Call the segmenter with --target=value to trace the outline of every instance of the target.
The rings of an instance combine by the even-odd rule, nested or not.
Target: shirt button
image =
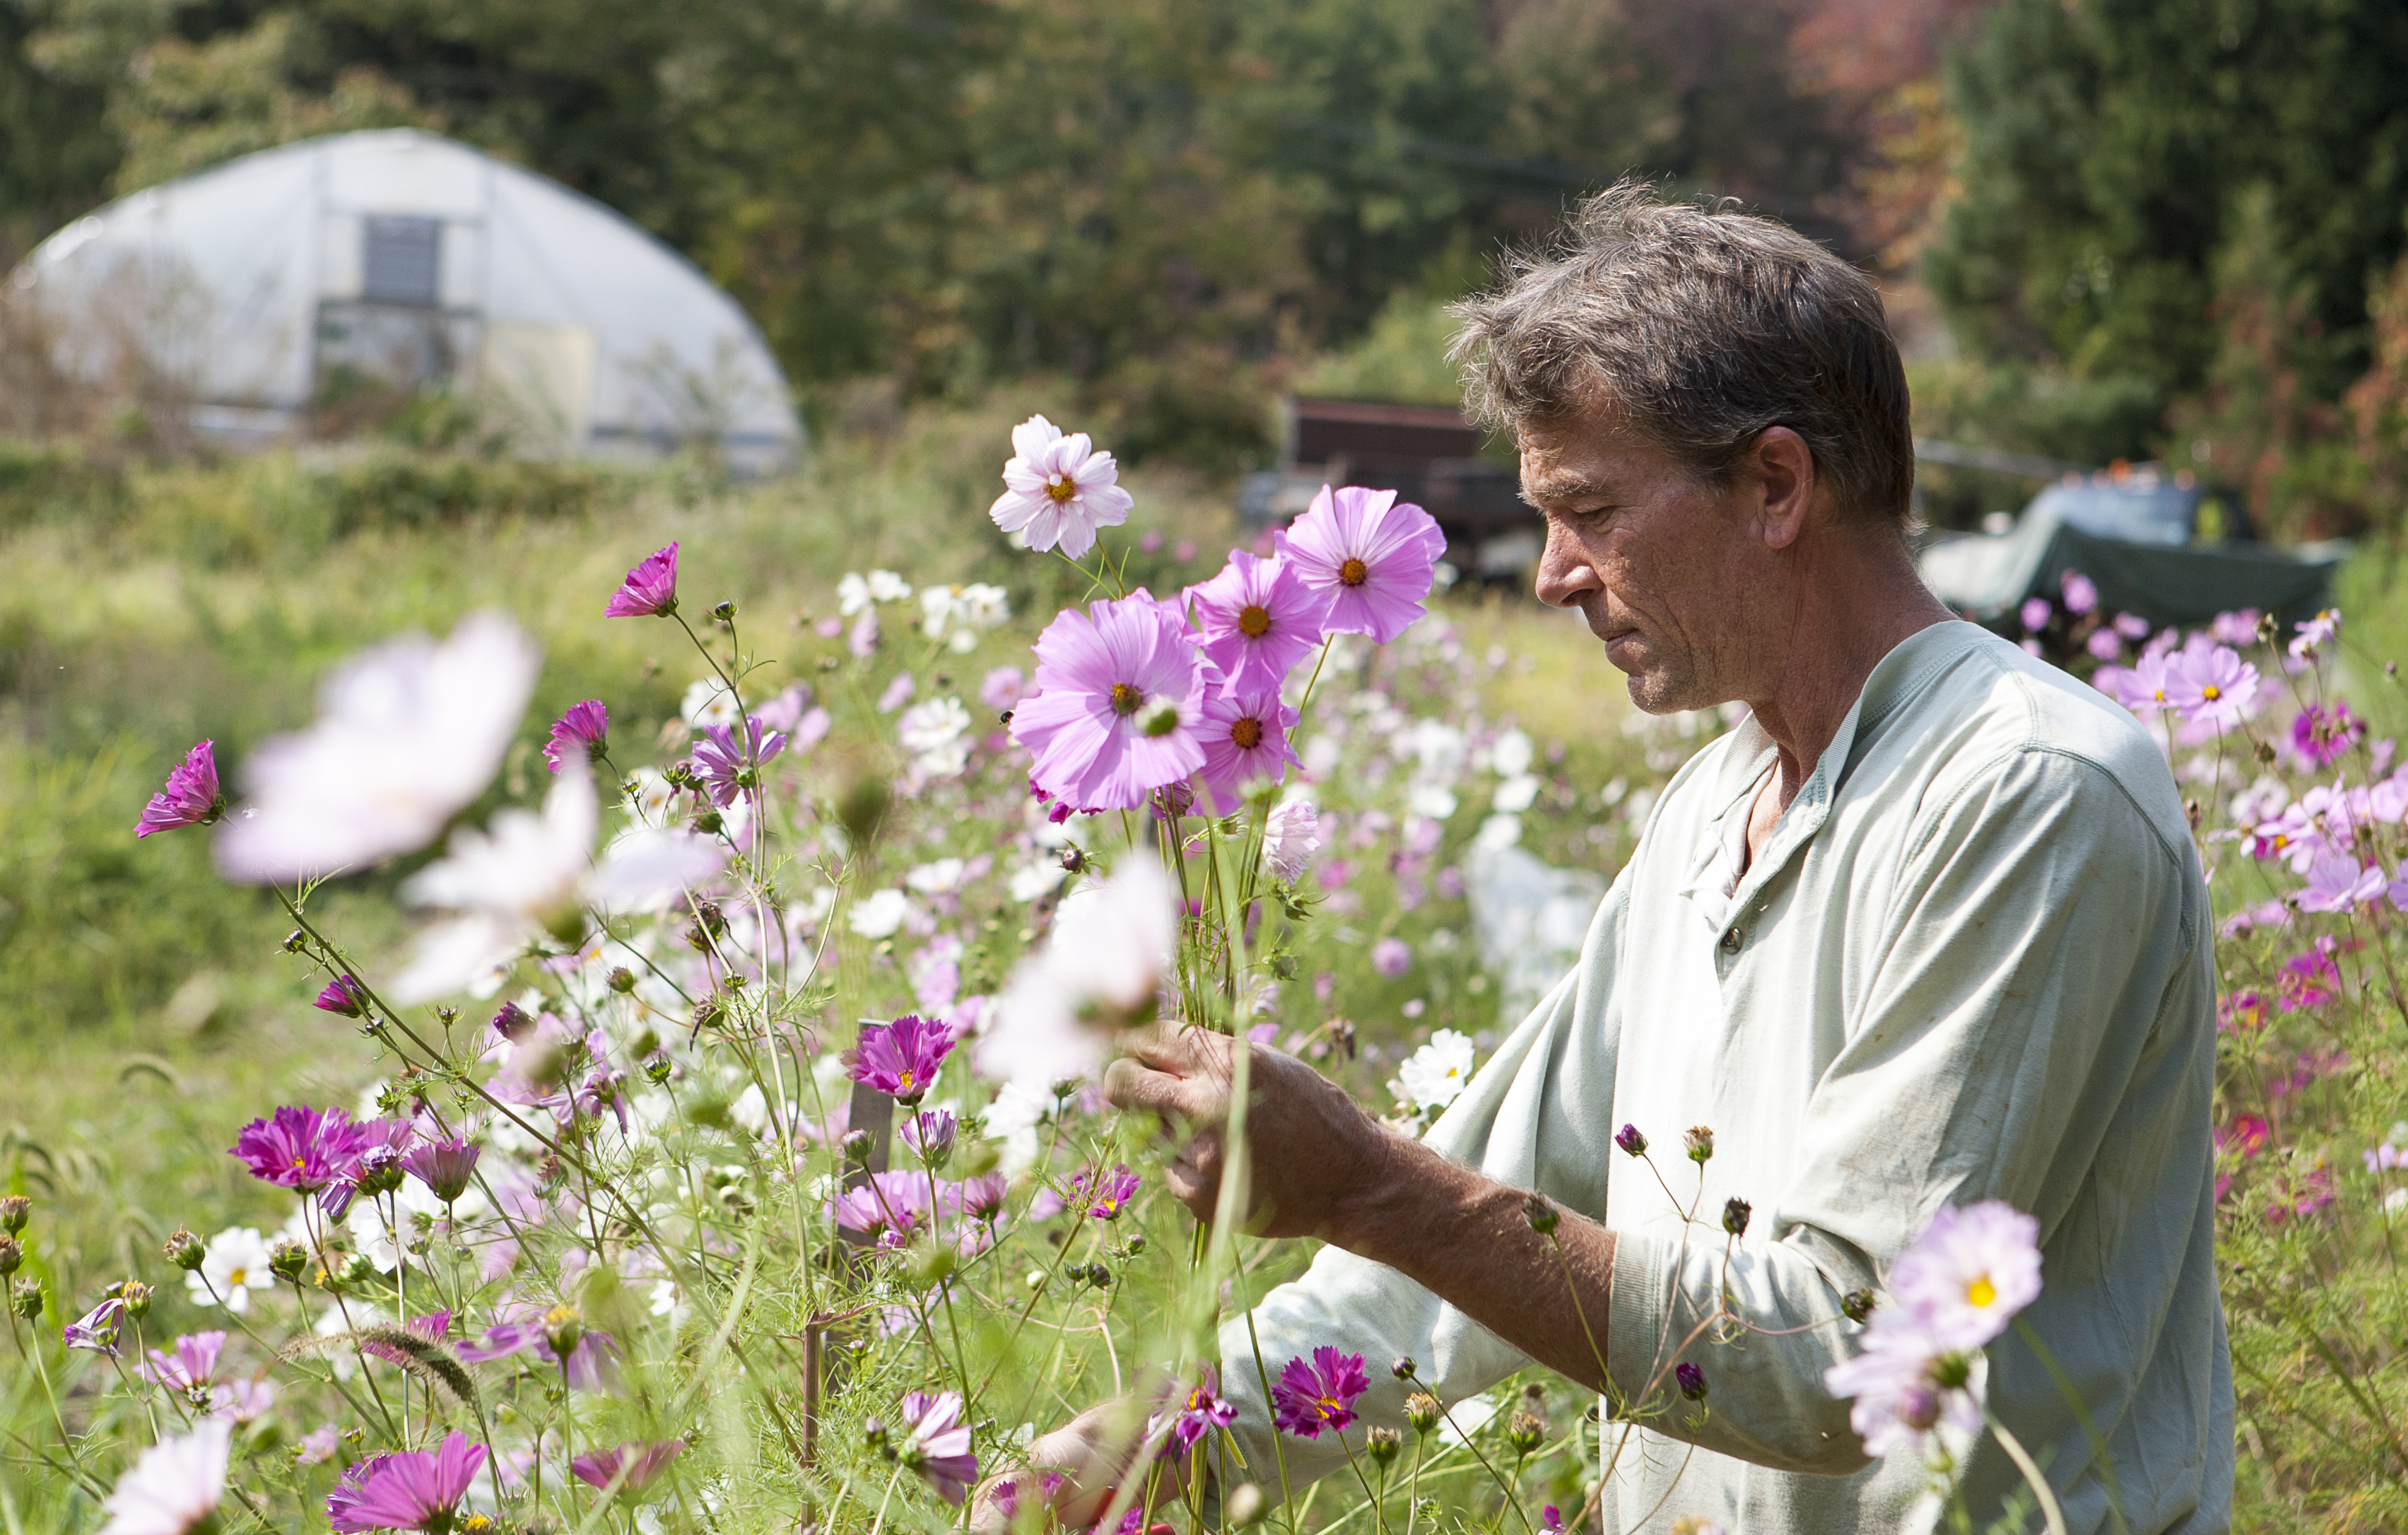
[[[1720,941],[1720,948],[1725,954],[1737,954],[1743,945],[1743,938],[1741,928],[1734,926],[1725,932]]]

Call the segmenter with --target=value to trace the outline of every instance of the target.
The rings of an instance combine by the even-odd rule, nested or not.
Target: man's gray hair
[[[1510,255],[1496,289],[1454,307],[1464,324],[1450,355],[1464,367],[1468,405],[1493,426],[1557,419],[1595,406],[1712,483],[1720,483],[1764,428],[1784,424],[1800,435],[1844,514],[1907,524],[1914,469],[1907,383],[1876,286],[1857,268],[1782,223],[1746,214],[1660,200],[1652,185],[1627,180],[1584,202],[1553,246]]]

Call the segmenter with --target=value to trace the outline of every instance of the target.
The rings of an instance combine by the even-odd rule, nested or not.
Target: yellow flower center
[[[1266,609],[1259,605],[1251,605],[1241,610],[1238,619],[1238,627],[1240,633],[1249,638],[1257,638],[1268,633],[1271,625],[1270,616]]]
[[[1988,1277],[1985,1275],[1977,1279],[1971,1284],[1967,1292],[1969,1302],[1974,1306],[1985,1308],[1996,1300],[1998,1292]]]
[[[1056,503],[1066,502],[1077,496],[1079,488],[1075,480],[1066,475],[1057,474],[1050,479],[1046,487],[1046,495]]]
[[[1242,718],[1233,723],[1230,738],[1234,744],[1244,750],[1253,750],[1260,744],[1263,733],[1260,722],[1252,718]]]
[[[236,1268],[229,1271],[228,1278],[230,1285],[243,1285],[247,1281],[247,1270],[242,1268]]]
[[[2202,696],[2206,701],[2214,701],[2221,697],[2221,690],[2216,685],[2209,684],[2202,689]]]
[[[908,1068],[904,1068],[898,1073],[898,1085],[903,1088],[908,1089],[914,1084],[914,1077],[912,1071]]]
[[[1369,567],[1361,559],[1351,557],[1343,562],[1340,568],[1339,574],[1341,584],[1351,587],[1360,586],[1368,579]]]
[[[1143,702],[1141,691],[1125,682],[1117,682],[1112,685],[1110,696],[1110,707],[1115,714],[1125,717],[1134,714]]]

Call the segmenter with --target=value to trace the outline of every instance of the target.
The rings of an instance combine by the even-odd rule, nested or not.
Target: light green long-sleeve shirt
[[[2232,1485],[2233,1389],[2213,1263],[2214,925],[2179,796],[2162,755],[2129,716],[2092,690],[1966,623],[1922,630],[1886,655],[1758,858],[1743,874],[1745,817],[1774,753],[1752,720],[1701,753],[1676,776],[1592,925],[1580,963],[1499,1049],[1426,1137],[1441,1153],[1608,1224],[1619,1236],[1605,1348],[1620,1393],[1634,1399],[1725,1284],[1750,1323],[1777,1331],[1836,1317],[1842,1294],[1873,1285],[1942,1205],[2000,1198],[2041,1221],[2044,1290],[2024,1315],[2073,1382],[2107,1444],[2135,1535],[2227,1529]],[[1639,1428],[1608,1424],[1607,1530],[1659,1530],[1691,1513],[1747,1534],[1928,1530],[1938,1512],[1912,1455],[1870,1465],[1823,1371],[1856,1349],[1857,1327],[1836,1321],[1791,1334],[1691,1347],[1709,1380],[1711,1413],[1691,1432],[1684,1401]],[[1404,1422],[1387,1361],[1409,1354],[1448,1403],[1488,1387],[1529,1360],[1398,1272],[1330,1248],[1254,1313],[1268,1372],[1326,1342],[1366,1355],[1375,1384],[1357,1427]],[[2074,1532],[2109,1528],[2107,1490],[2089,1440],[2038,1357],[2011,1332],[1987,1351],[1989,1402],[2046,1467]],[[1266,1409],[1243,1318],[1223,1327],[1224,1377],[1249,1466],[1278,1494]],[[2019,1483],[1986,1435],[1959,1473],[1979,1522]],[[1283,1442],[1291,1485],[1346,1468],[1327,1435]],[[1727,1268],[1716,1222],[1728,1197],[1750,1199],[1755,1217]],[[1611,1140],[1625,1122],[1647,1135],[1670,1192]],[[1716,1132],[1702,1183],[1680,1144],[1692,1125]]]

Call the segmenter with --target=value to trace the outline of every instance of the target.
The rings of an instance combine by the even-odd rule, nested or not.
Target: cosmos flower
[[[1087,1203],[1086,1214],[1104,1220],[1115,1220],[1140,1190],[1141,1179],[1125,1165],[1116,1164],[1111,1171],[1091,1175],[1082,1171],[1073,1179],[1074,1199]]]
[[[967,1179],[946,1190],[949,1207],[975,1220],[991,1223],[1000,1214],[1005,1205],[1009,1185],[1007,1178],[1000,1172],[989,1172]]]
[[[1923,1234],[1894,1264],[1887,1285],[1902,1312],[1928,1333],[1941,1350],[1964,1350],[1983,1346],[2002,1331],[2012,1318],[2039,1296],[2042,1286],[2037,1219],[2001,1201],[1990,1200],[1970,1205],[1942,1207]]]
[[[2053,617],[2055,610],[2053,605],[2045,597],[2034,596],[2025,600],[2019,609],[2019,617],[2026,633],[2036,634],[2045,629]]]
[[[238,882],[263,883],[331,874],[423,848],[489,784],[519,726],[540,664],[538,648],[510,621],[489,612],[466,618],[439,646],[419,636],[396,639],[356,655],[335,671],[322,688],[319,719],[307,732],[269,739],[243,764],[246,801],[223,820],[215,846],[220,870]]]
[[[2318,650],[2335,638],[2342,625],[2342,616],[2338,610],[2327,609],[2319,611],[2313,619],[2296,624],[2297,637],[2290,642],[2289,653],[2293,657],[2304,659],[2316,653]]]
[[[1274,688],[1251,693],[1232,687],[1214,691],[1207,696],[1198,731],[1205,757],[1199,775],[1211,795],[1215,813],[1232,814],[1242,806],[1244,794],[1251,786],[1282,782],[1290,764],[1301,766],[1289,739],[1299,717],[1297,710],[1284,703]]]
[[[481,1151],[477,1143],[462,1139],[423,1140],[402,1157],[403,1168],[426,1186],[437,1198],[449,1203],[456,1200],[466,1192],[471,1181]]]
[[[188,1395],[209,1387],[227,1336],[222,1329],[177,1337],[172,1346],[172,1353],[150,1349],[140,1371],[144,1376],[179,1394]]]
[[[949,1025],[907,1014],[886,1025],[865,1025],[858,1044],[843,1052],[843,1059],[852,1080],[888,1095],[908,1105],[918,1103],[934,1085],[937,1074],[957,1042]]]
[[[543,754],[552,773],[560,772],[564,759],[581,755],[590,762],[602,756],[607,752],[609,719],[606,706],[598,700],[587,700],[572,705],[552,726]]]
[[[138,838],[185,825],[212,824],[221,817],[226,805],[214,762],[211,739],[203,739],[192,747],[181,762],[172,768],[161,792],[153,796],[139,817],[136,830]]]
[[[2319,912],[2347,912],[2386,894],[2391,882],[2380,867],[2363,866],[2353,853],[2329,853],[2310,863],[2304,886],[2298,895],[2300,910]]]
[[[366,992],[355,977],[346,974],[336,977],[315,998],[312,1005],[319,1010],[355,1019],[363,1016],[368,1005]]]
[[[898,1460],[920,1475],[943,1499],[959,1507],[977,1480],[979,1460],[971,1452],[972,1435],[969,1427],[962,1422],[963,1399],[958,1392],[914,1392],[905,1395],[900,1404],[903,1436],[895,1448]]]
[[[145,1450],[102,1504],[108,1518],[100,1535],[187,1535],[214,1527],[217,1510],[224,1494],[233,1425],[210,1418],[198,1423],[190,1434],[162,1441]]]
[[[2313,770],[2326,768],[2360,741],[2366,734],[2367,723],[2354,715],[2345,702],[2337,701],[2329,706],[2312,702],[2295,718],[2289,734],[2294,753]]]
[[[1411,968],[1412,958],[1411,947],[1400,939],[1389,937],[1381,940],[1373,945],[1369,959],[1376,972],[1385,978],[1394,979],[1400,977]]]
[[[873,610],[876,605],[907,601],[912,595],[912,587],[895,571],[877,568],[866,578],[857,572],[848,572],[838,581],[838,591],[839,616],[853,617]]]
[[[1094,1073],[1108,1054],[1114,1031],[1152,1020],[1162,979],[1171,964],[1176,938],[1175,910],[1168,882],[1158,863],[1142,854],[1126,857],[1108,881],[1078,888],[1063,899],[1042,952],[1022,961],[996,1006],[994,1024],[981,1033],[975,1062],[980,1074],[1046,1095],[1055,1083]]]
[[[932,779],[958,776],[968,763],[968,737],[972,721],[959,698],[948,696],[917,704],[904,710],[896,724],[897,743],[913,757],[914,769]]]
[[[2229,647],[2217,646],[2199,653],[2181,653],[2168,664],[2166,695],[2186,723],[2206,723],[2228,729],[2242,723],[2260,683],[2256,667],[2245,662]]]
[[[1189,1390],[1170,1416],[1168,1434],[1159,1454],[1166,1459],[1183,1456],[1216,1427],[1226,1427],[1235,1421],[1235,1407],[1218,1395],[1217,1372],[1211,1363],[1201,1364],[1197,1383]],[[1162,1426],[1158,1417],[1149,1430],[1150,1435]]]
[[[941,1166],[949,1156],[954,1145],[958,1130],[957,1119],[951,1112],[942,1110],[915,1113],[905,1118],[897,1131],[910,1151],[933,1166]]]
[[[916,1170],[897,1169],[875,1173],[860,1185],[838,1192],[828,1198],[824,1209],[838,1228],[877,1238],[908,1236],[927,1213],[929,1192],[927,1176]]]
[[[999,529],[1021,534],[1028,549],[1040,552],[1058,547],[1068,559],[1082,559],[1095,545],[1098,528],[1125,524],[1134,498],[1117,486],[1117,466],[1111,453],[1096,450],[1086,433],[1065,435],[1043,416],[1036,414],[1011,431],[1014,454],[1001,471],[1008,490],[991,506],[990,516]]]
[[[2080,572],[2069,569],[2062,574],[2061,590],[2065,606],[2068,611],[2076,615],[2087,614],[2098,607],[2099,594],[2096,583]]]
[[[1280,880],[1292,882],[1305,873],[1312,854],[1324,844],[1318,831],[1317,807],[1309,799],[1295,799],[1276,805],[1266,818],[1263,836],[1263,858],[1266,867]]]
[[[655,1442],[632,1441],[609,1450],[593,1452],[572,1458],[570,1469],[580,1479],[598,1488],[608,1488],[616,1480],[622,1493],[639,1492],[682,1453],[686,1443],[680,1438]]]
[[[281,1392],[272,1379],[237,1377],[222,1384],[216,1391],[211,1415],[238,1427],[248,1425],[271,1413]]]
[[[1825,1386],[1837,1398],[1853,1399],[1849,1419],[1870,1456],[1881,1457],[1897,1451],[1920,1449],[1930,1431],[1943,1424],[1959,1434],[1971,1435],[1981,1427],[1981,1402],[1958,1374],[1962,1357],[1950,1362],[1949,1375],[1959,1383],[1952,1387],[1936,1379],[1938,1364],[1927,1343],[1907,1331],[1884,1330],[1878,1324],[1885,1313],[1875,1312],[1875,1326],[1866,1334],[1864,1351],[1825,1370]]]
[[[1456,1100],[1473,1072],[1474,1050],[1472,1039],[1454,1029],[1440,1029],[1400,1065],[1398,1079],[1389,1084],[1391,1093],[1401,1102],[1421,1112],[1444,1109]]]
[[[552,1325],[545,1315],[523,1316],[490,1327],[478,1340],[459,1344],[453,1352],[465,1363],[485,1363],[530,1351],[562,1375],[570,1388],[615,1393],[619,1385],[618,1349],[611,1333],[596,1328],[582,1328],[565,1359],[551,1339]]]
[[[1317,1439],[1325,1428],[1340,1433],[1354,1421],[1354,1404],[1370,1386],[1362,1354],[1341,1355],[1336,1348],[1325,1345],[1314,1349],[1310,1364],[1302,1356],[1290,1359],[1272,1389],[1275,1427],[1299,1438]]]
[[[229,1150],[260,1180],[309,1196],[351,1182],[360,1159],[370,1147],[389,1143],[386,1130],[377,1122],[352,1122],[341,1108],[279,1107],[270,1117],[254,1120],[238,1132],[236,1145]]]
[[[351,1466],[327,1501],[326,1511],[335,1530],[344,1535],[359,1535],[377,1530],[447,1531],[452,1528],[454,1512],[488,1456],[489,1450],[454,1429],[435,1451],[397,1451]]]
[[[193,1302],[203,1305],[221,1305],[236,1314],[248,1313],[252,1291],[271,1289],[277,1281],[270,1270],[270,1249],[258,1229],[245,1227],[222,1230],[208,1243],[200,1270],[185,1274],[185,1282]]]
[[[1125,599],[1095,602],[1085,614],[1070,609],[1057,616],[1037,641],[1036,695],[1015,706],[1010,728],[1012,738],[1034,754],[1031,781],[1042,792],[1080,810],[1138,809],[1158,788],[1185,780],[1205,765],[1200,732],[1207,687],[1202,667],[1177,618],[1140,588]]]
[[[63,1340],[66,1347],[102,1353],[111,1357],[117,1356],[126,1308],[125,1302],[112,1293],[83,1316],[64,1327]]]
[[[648,556],[629,571],[624,582],[608,602],[605,617],[644,616],[670,616],[678,610],[677,583],[678,545],[675,541]]]
[[[1224,674],[1230,687],[1251,692],[1278,690],[1291,668],[1324,640],[1321,620],[1330,602],[1326,594],[1313,592],[1286,562],[1236,550],[1224,570],[1210,581],[1189,588],[1184,595],[1197,630],[1193,640]]]
[[[1445,554],[1445,538],[1433,519],[1418,506],[1396,503],[1396,492],[1325,486],[1303,515],[1275,537],[1282,561],[1293,567],[1308,590],[1329,602],[1321,623],[1327,632],[1367,634],[1385,645],[1422,616],[1437,562]]]
[[[749,715],[743,720],[741,735],[732,726],[715,725],[705,730],[705,740],[695,748],[694,766],[712,804],[725,809],[741,795],[756,792],[759,768],[777,757],[786,746],[785,735],[766,730],[758,717]]]

